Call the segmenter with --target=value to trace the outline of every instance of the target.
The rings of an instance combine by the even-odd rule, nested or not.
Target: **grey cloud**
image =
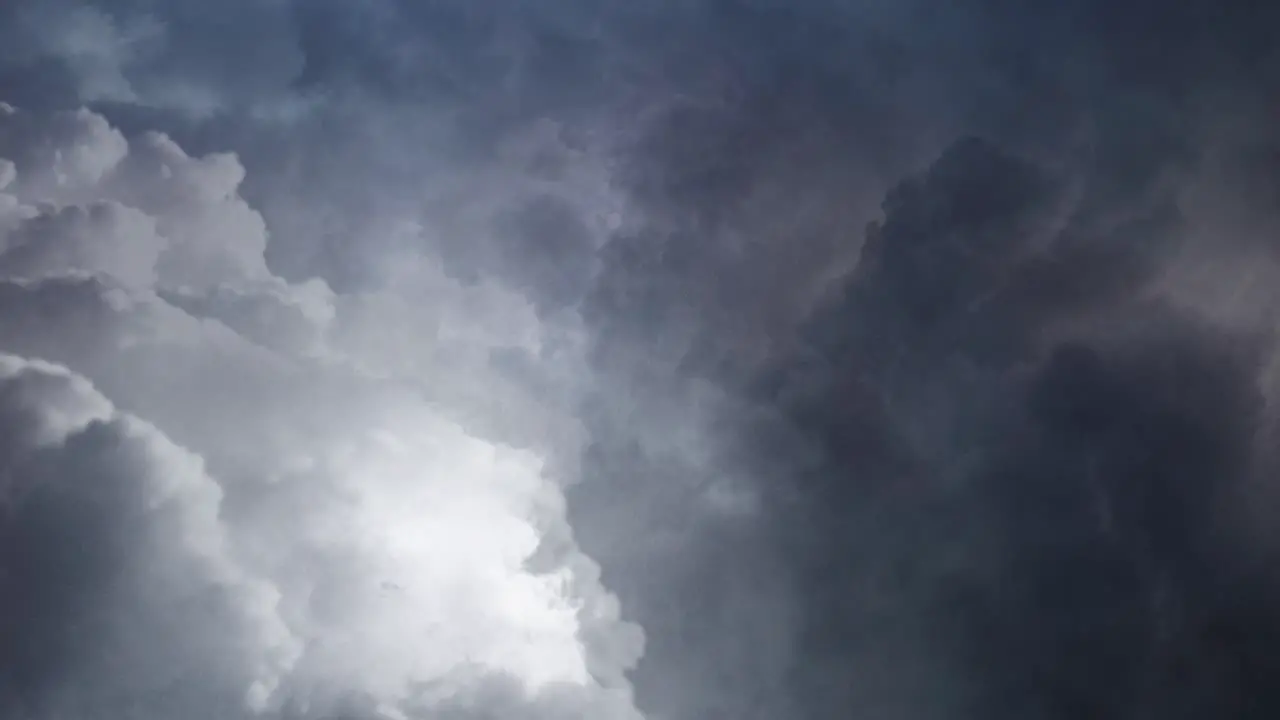
[[[612,379],[596,401],[587,471],[603,484],[579,490],[578,528],[648,632],[648,651],[636,674],[639,697],[674,715],[748,717],[843,717],[854,711],[897,717],[1125,717],[1142,712],[1266,714],[1268,660],[1233,628],[1249,626],[1266,636],[1270,575],[1258,564],[1227,581],[1212,575],[1272,551],[1232,540],[1189,551],[1193,536],[1240,532],[1241,515],[1198,515],[1187,492],[1236,508],[1256,497],[1272,412],[1252,405],[1274,383],[1248,338],[1275,330],[1258,277],[1272,277],[1266,236],[1275,216],[1216,195],[1252,194],[1267,175],[1229,175],[1213,165],[1223,127],[1254,127],[1244,145],[1270,148],[1275,136],[1242,119],[1264,114],[1253,102],[1275,87],[1275,58],[1258,44],[1267,11],[1246,3],[1164,11],[1125,2],[1031,13],[984,3],[929,12],[909,4],[842,15],[826,4],[722,3],[707,9],[706,41],[683,56],[687,78],[715,67],[718,83],[689,84],[620,156],[620,186],[633,223],[611,239],[585,313],[594,330],[596,371]],[[1106,405],[1088,441],[1068,440],[1025,397],[1074,373],[1045,359],[1067,342],[1084,347],[1115,385],[1067,390]],[[697,502],[700,476],[733,473],[762,496],[763,520],[732,540],[731,563],[714,550],[719,519]],[[1139,474],[1149,509],[1099,530],[1088,503],[1126,503]],[[674,454],[645,440],[687,436],[673,416],[700,418],[699,451]],[[1213,635],[1214,671],[1169,670],[1168,659],[1209,653],[1204,634]],[[750,634],[773,667],[742,659],[725,639],[734,631]],[[1067,470],[1064,456],[1109,458],[1107,468]],[[1172,641],[1146,633],[1157,615],[1178,628]],[[1185,609],[1163,616],[1141,604],[1158,595]],[[785,587],[752,604],[738,585]],[[1164,672],[1187,672],[1198,689],[1183,695]],[[638,579],[679,563],[693,568],[649,583]],[[1226,607],[1200,599],[1207,586],[1230,598]],[[1242,296],[1233,290],[1246,265],[1255,279]],[[1176,379],[1157,380],[1165,364],[1189,368]],[[1135,547],[1154,545],[1160,560],[1135,559]],[[1182,406],[1174,386],[1204,401]],[[1073,641],[1074,622],[1096,629]],[[974,132],[992,140],[949,143]],[[654,527],[680,539],[661,545]],[[1117,458],[1147,457],[1139,470]],[[700,381],[720,392],[692,393]],[[712,639],[684,641],[705,628]]]
[[[1202,632],[1200,623],[1240,623],[1237,606],[1201,605],[1200,593],[1212,585],[1242,603],[1262,602],[1261,589],[1200,574],[1218,572],[1248,553],[1228,542],[1202,540],[1232,521],[1204,510],[1239,492],[1252,463],[1261,378],[1249,344],[1168,311],[1147,309],[1142,288],[1176,252],[1178,232],[1156,203],[1152,217],[1124,223],[1121,234],[1092,221],[1070,220],[1047,242],[1018,224],[1019,215],[1043,203],[1030,168],[970,142],[944,155],[923,181],[913,181],[889,196],[884,226],[875,230],[839,305],[821,315],[812,338],[821,359],[815,370],[788,367],[776,398],[820,446],[822,461],[807,472],[796,528],[828,527],[817,536],[843,539],[844,557],[822,555],[803,575],[822,635],[865,632],[863,622],[876,618],[833,580],[842,568],[885,563],[902,568],[884,578],[860,578],[900,597],[880,632],[861,652],[854,642],[822,644],[833,667],[860,668],[882,647],[909,654],[898,662],[919,670],[930,655],[952,662],[877,699],[876,689],[852,690],[837,703],[891,702],[908,713],[947,714],[914,698],[923,683],[961,712],[990,717],[1123,712],[1126,707],[1165,707],[1178,692],[1160,664],[1183,635]],[[1239,690],[1261,661],[1247,648],[1231,646],[1240,674],[1204,680],[1201,712],[1225,712],[1240,691],[1253,703],[1266,703],[1262,687]],[[1097,313],[1134,319],[1105,333],[1071,320]],[[946,275],[934,275],[949,250],[913,253],[944,240],[965,254],[951,258]],[[860,505],[875,507],[878,517],[866,516]],[[808,545],[804,531],[789,541]]]
[[[119,204],[105,203],[90,206],[56,209],[21,222],[19,228],[6,234],[9,246],[3,252],[3,272],[12,277],[36,278],[59,273],[68,265],[111,274],[128,284],[146,286],[154,282],[155,266],[165,242],[156,233],[154,220],[142,213]]]
[[[228,698],[265,699],[296,653],[295,641],[276,613],[277,592],[271,585],[245,571],[232,557],[217,513],[222,491],[205,473],[200,460],[136,418],[121,415],[82,378],[56,366],[4,356],[5,427],[12,428],[5,446],[6,640],[3,658],[6,712],[22,716],[67,713],[140,713],[143,717],[177,711],[225,716]]]
[[[401,712],[573,716],[631,712],[626,673],[636,681],[636,704],[658,717],[1127,717],[1138,714],[1269,716],[1270,538],[1274,371],[1274,183],[1275,11],[1261,2],[1084,2],[1065,7],[715,0],[689,3],[94,3],[0,10],[0,93],[62,111],[90,101],[95,113],[8,115],[0,147],[1,211],[34,240],[39,218],[118,204],[149,216],[164,243],[150,290],[145,267],[68,237],[9,259],[15,278],[1,286],[3,349],[55,359],[90,377],[105,395],[201,453],[225,487],[232,526],[273,574],[294,567],[284,595],[307,585],[369,654],[397,658],[364,612],[363,567],[385,557],[292,544],[277,517],[327,518],[347,488],[318,447],[369,447],[351,435],[425,404],[485,437],[546,451],[546,474],[568,484],[565,519],[548,510],[536,564],[571,566],[603,619],[587,636],[609,691],[550,692],[530,705],[506,680],[450,678],[454,700],[399,687]],[[317,651],[296,682],[313,692],[346,658]],[[335,688],[352,717],[377,716],[379,698]],[[55,248],[93,276],[56,277]],[[644,625],[646,654],[632,670],[640,643],[618,613]],[[103,244],[147,239],[91,226]]]
[[[1270,661],[1242,628],[1269,638],[1272,575],[1253,564],[1258,550],[1231,538],[1257,473],[1267,474],[1263,371],[1268,327],[1215,329],[1184,304],[1173,310],[1162,277],[1191,243],[1173,185],[1152,180],[1117,203],[1109,165],[1058,175],[984,142],[963,139],[928,170],[887,194],[883,220],[868,231],[856,268],[798,331],[791,350],[777,354],[735,391],[764,404],[763,417],[729,401],[711,415],[728,438],[740,437],[773,526],[752,536],[788,561],[768,576],[795,594],[749,606],[748,617],[791,627],[767,652],[804,659],[766,671],[797,716],[837,717],[850,708],[872,708],[909,717],[1121,716],[1127,711],[1266,714]],[[618,255],[621,276],[599,292],[616,293],[629,282],[671,304],[653,315],[653,300],[630,304],[635,330],[600,335],[616,351],[615,334],[648,340],[631,347],[677,363],[644,363],[623,353],[621,371],[645,391],[625,405],[653,418],[656,392],[687,392],[687,374],[709,374],[677,340],[720,329],[694,293],[660,291],[686,266],[643,263],[634,255]],[[689,629],[662,631],[661,593],[620,580],[618,587],[650,632],[649,653],[636,682],[684,708],[726,696],[759,709],[761,678],[737,679],[736,692],[679,694],[666,664],[691,653],[729,657],[713,640],[692,650],[675,644]],[[646,495],[682,485],[689,471],[622,437],[600,435],[595,470],[608,478],[613,464],[649,470]],[[593,525],[588,514],[580,526],[626,571],[667,562],[674,548],[627,548],[619,525]],[[665,586],[683,588],[684,611],[711,603],[691,626],[714,625],[734,602],[729,583],[684,579]],[[703,559],[701,569],[754,579],[768,551],[731,565]],[[714,522],[685,504],[675,511],[704,533]],[[669,247],[649,257],[693,257],[708,250]],[[712,547],[693,530],[683,536],[694,547]],[[738,374],[711,374],[732,390]],[[1192,671],[1187,657],[1205,657],[1206,667]],[[608,507],[607,491],[588,499]]]
[[[27,80],[37,84],[56,78],[69,86],[62,91],[83,101],[135,102],[199,116],[271,101],[301,72],[303,59],[294,39],[287,4],[248,2],[211,7],[201,3],[85,2],[74,1],[16,6],[6,11],[7,64],[26,70]],[[38,98],[44,89],[24,85],[15,72],[9,94],[18,101]]]

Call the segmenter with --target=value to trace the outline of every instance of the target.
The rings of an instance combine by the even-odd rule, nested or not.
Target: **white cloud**
[[[155,266],[166,242],[157,234],[154,219],[137,210],[109,201],[90,204],[34,209],[4,231],[0,272],[10,277],[32,279],[65,273],[68,267],[107,274],[130,286],[151,286],[155,280]]]
[[[22,196],[49,201],[86,197],[85,193],[100,193],[96,186],[124,159],[129,149],[126,139],[101,116],[85,110],[58,113],[51,116],[36,116],[0,102],[0,155],[11,162],[18,182],[9,192]]]
[[[189,156],[169,138],[151,133],[128,141],[93,112],[64,113],[49,119],[10,109],[0,115],[0,153],[8,180],[0,188],[0,352],[10,353],[0,411],[24,413],[15,426],[37,428],[4,453],[21,455],[33,499],[61,488],[96,500],[76,507],[111,557],[81,556],[89,576],[103,578],[82,605],[50,607],[50,625],[31,629],[35,645],[49,628],[93,621],[106,641],[70,643],[50,660],[42,684],[17,683],[36,720],[60,715],[151,718],[185,716],[195,704],[216,718],[251,710],[326,718],[344,708],[392,717],[636,718],[625,671],[637,661],[643,639],[600,583],[598,568],[575,547],[565,516],[562,457],[578,442],[565,385],[549,380],[538,389],[493,359],[504,352],[535,359],[555,345],[573,368],[572,328],[545,326],[522,297],[492,285],[468,286],[448,278],[428,258],[402,262],[398,280],[365,296],[339,296],[318,280],[293,284],[272,275],[265,264],[266,224],[237,192],[245,171],[234,155]],[[52,515],[44,533],[77,532]],[[14,528],[34,521],[19,502]],[[61,592],[67,580],[51,576],[49,592]]]

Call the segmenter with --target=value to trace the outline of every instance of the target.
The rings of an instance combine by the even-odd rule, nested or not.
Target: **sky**
[[[1251,0],[1083,0],[1073,3],[786,0],[14,0],[0,5],[0,717],[18,720],[1121,720],[1276,717],[1280,710],[1280,361],[1280,45],[1280,6]]]

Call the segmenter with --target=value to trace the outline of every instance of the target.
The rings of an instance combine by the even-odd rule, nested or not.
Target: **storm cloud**
[[[4,533],[0,710],[15,717],[542,718],[1262,718],[1275,716],[1277,660],[1276,321],[1280,60],[1271,38],[1280,13],[1263,3],[1114,1],[1022,8],[991,0],[962,3],[735,0],[621,3],[58,0],[0,8],[0,116],[0,411]]]

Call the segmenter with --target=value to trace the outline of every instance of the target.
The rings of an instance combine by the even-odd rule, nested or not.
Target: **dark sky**
[[[638,720],[1129,720],[1280,717],[1280,465],[1275,342],[1280,294],[1280,5],[1259,0],[1090,0],[1053,4],[863,0],[653,0],[646,2],[403,0],[15,0],[0,7],[0,152],[0,714],[26,720],[205,718]]]

